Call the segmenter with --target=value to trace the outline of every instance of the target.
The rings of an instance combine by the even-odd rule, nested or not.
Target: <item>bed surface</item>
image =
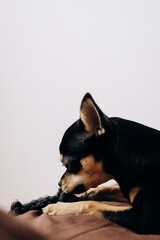
[[[99,219],[94,217],[88,216],[76,216],[72,215],[66,216],[49,216],[45,214],[39,215],[37,211],[31,211],[27,213],[16,217],[11,217],[4,213],[0,211],[0,239],[7,240],[33,240],[31,239],[38,240],[73,240],[71,239],[79,240],[83,239],[92,240],[125,240],[123,239],[132,240],[144,240],[142,239],[151,240],[160,240],[160,236],[156,235],[140,235],[133,232],[127,229],[112,223],[108,220]],[[12,238],[2,238],[4,231],[8,232]],[[125,205],[121,203],[109,202],[109,204],[114,205]],[[3,218],[3,225],[2,222],[2,216]],[[12,226],[12,229],[9,228]],[[30,236],[26,235],[30,234]]]

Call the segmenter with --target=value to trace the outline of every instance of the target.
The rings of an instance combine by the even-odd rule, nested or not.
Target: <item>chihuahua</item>
[[[128,228],[138,233],[145,234],[160,234],[160,224],[159,220],[160,212],[160,190],[159,186],[160,180],[160,132],[156,130],[135,122],[114,117],[110,118],[102,112],[95,102],[91,95],[88,92],[83,98],[80,109],[80,118],[67,129],[60,144],[60,160],[66,169],[59,183],[62,190],[66,193],[70,193],[79,194],[87,191],[94,200],[106,200],[128,202],[126,206],[113,206],[91,200],[87,201],[68,203],[63,203],[51,204],[43,208],[43,212],[49,215],[65,215],[69,214],[80,215],[88,215],[102,218],[106,218],[115,223]],[[118,184],[118,186],[97,186],[113,178]]]

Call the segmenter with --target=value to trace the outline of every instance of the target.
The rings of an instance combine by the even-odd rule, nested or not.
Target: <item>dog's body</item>
[[[95,200],[111,200],[129,202],[131,206],[122,207],[118,207],[102,204],[98,202],[92,201],[72,203],[60,203],[48,206],[42,210],[51,215],[62,215],[66,214],[87,215],[91,215],[108,219],[122,226],[132,229],[138,233],[151,234],[156,234],[160,233],[160,224],[159,220],[160,212],[160,190],[159,186],[160,180],[160,132],[158,131],[134,122],[118,118],[109,118],[102,112],[94,101],[90,94],[86,94],[82,101],[80,112],[80,119],[73,124],[65,133],[60,146],[61,162],[66,166],[66,170],[59,183],[63,191],[67,193],[80,193],[89,190]],[[91,190],[89,189],[95,187],[111,179],[115,179],[120,187],[99,187]]]

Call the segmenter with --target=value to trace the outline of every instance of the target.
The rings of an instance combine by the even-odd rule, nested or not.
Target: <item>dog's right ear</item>
[[[107,117],[103,114],[103,113],[99,108],[95,102],[92,97],[88,92],[84,97],[81,104],[80,111],[80,118],[83,123],[85,127],[85,129],[88,133],[92,134],[101,135],[105,133],[105,130],[103,124],[103,119]]]

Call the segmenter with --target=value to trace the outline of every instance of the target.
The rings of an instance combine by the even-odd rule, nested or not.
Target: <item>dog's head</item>
[[[61,179],[59,184],[64,192],[69,193],[71,192],[76,193],[80,193],[85,191],[92,187],[94,187],[112,178],[110,175],[104,172],[102,160],[103,156],[102,146],[104,143],[106,129],[105,128],[105,122],[109,120],[102,112],[94,101],[90,94],[88,92],[84,97],[81,104],[80,111],[80,119],[68,128],[64,135],[60,145],[60,160],[66,168],[66,170]]]

